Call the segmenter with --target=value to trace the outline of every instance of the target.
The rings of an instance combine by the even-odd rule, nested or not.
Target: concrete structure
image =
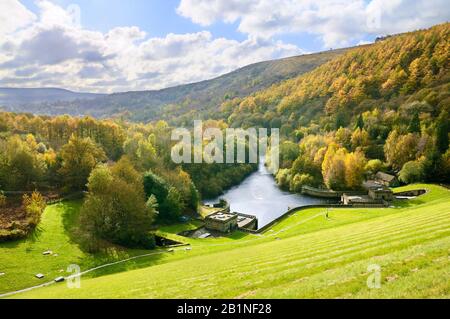
[[[301,193],[307,195],[315,197],[324,198],[339,198],[342,196],[342,192],[338,192],[330,190],[325,189],[321,189],[309,186],[303,186],[301,190]]]
[[[205,217],[205,228],[212,231],[217,231],[225,233],[230,232],[237,229],[248,230],[257,230],[258,224],[256,216],[233,212],[232,214],[230,211],[230,206],[228,202],[224,199],[220,199],[220,203],[209,205],[211,207],[221,209]]]
[[[224,233],[230,232],[237,229],[252,230],[256,230],[258,226],[257,220],[256,216],[238,213],[233,213],[222,211],[210,215],[205,218],[205,228],[212,231],[218,231]]]
[[[218,212],[205,217],[205,226],[207,229],[219,231],[225,233],[230,232],[238,228],[238,215],[233,213],[222,212]]]
[[[417,189],[415,190],[411,190],[397,193],[394,195],[396,199],[410,199],[415,198],[419,196],[424,195],[427,191],[424,189]]]
[[[394,200],[394,196],[393,192],[389,188],[382,186],[370,187],[367,195],[357,195],[343,194],[341,200],[344,205],[348,205],[366,207],[384,207],[389,206],[389,203]]]
[[[389,201],[389,202],[394,200],[394,195],[391,189],[390,189],[386,187],[378,187],[376,188],[370,188],[368,194],[369,197],[374,200],[380,200]]]
[[[353,195],[343,194],[341,199],[343,204],[346,205],[359,205],[372,204],[381,205],[384,204],[380,201],[372,201],[369,197],[368,195]]]
[[[301,192],[302,194],[314,197],[330,199],[340,199],[344,193],[354,195],[363,195],[367,193],[368,192],[362,191],[336,191],[325,189],[321,189],[308,186],[303,186]]]
[[[241,229],[252,230],[256,230],[258,227],[258,222],[256,216],[239,213],[237,213],[238,217],[238,221],[237,219],[238,224],[238,228]]]

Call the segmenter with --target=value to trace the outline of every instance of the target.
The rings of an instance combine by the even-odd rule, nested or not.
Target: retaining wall
[[[318,204],[314,205],[307,205],[299,207],[294,208],[288,211],[279,217],[257,230],[243,229],[239,229],[242,231],[255,234],[258,234],[263,232],[275,224],[288,217],[297,212],[308,209],[315,208],[336,208],[353,207],[352,205],[332,204]]]

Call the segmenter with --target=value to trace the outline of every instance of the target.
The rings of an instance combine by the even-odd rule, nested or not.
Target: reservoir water
[[[210,200],[206,200],[204,204],[210,204],[217,203],[220,198],[224,198],[230,204],[231,212],[238,212],[257,216],[258,220],[258,227],[260,228],[287,212],[291,208],[314,204],[326,203],[328,201],[321,199],[292,193],[281,190],[277,185],[272,175],[267,170],[263,163],[265,161],[260,161],[258,170],[250,175],[240,184],[230,189],[218,198]]]

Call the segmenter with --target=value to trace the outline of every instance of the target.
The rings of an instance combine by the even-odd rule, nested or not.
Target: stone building
[[[378,186],[376,187],[372,187],[368,189],[367,195],[355,195],[343,194],[341,200],[344,205],[350,205],[358,207],[358,206],[363,207],[385,207],[389,206],[389,203],[394,200],[394,196],[393,192],[389,188],[382,186]]]
[[[388,187],[395,187],[399,186],[399,182],[396,176],[392,175],[382,172],[378,172],[375,176],[375,181],[378,183]]]
[[[371,199],[376,200],[393,201],[394,199],[394,195],[392,190],[386,187],[378,187],[376,188],[370,188],[368,194],[368,195]]]
[[[210,230],[219,231],[225,233],[230,232],[238,228],[238,215],[233,213],[225,212],[218,212],[205,217],[205,227]]]

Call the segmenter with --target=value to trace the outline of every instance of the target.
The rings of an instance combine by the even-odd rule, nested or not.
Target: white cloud
[[[376,35],[403,32],[426,27],[449,20],[448,0],[373,0],[369,1],[359,0],[323,0],[319,1],[311,0],[250,0],[246,1],[232,0],[181,0],[177,13],[201,25],[210,25],[218,21],[229,23],[239,22],[238,30],[255,37],[271,38],[276,35],[290,33],[305,32],[320,35],[325,47],[344,46],[359,40],[364,36],[368,34]]]
[[[210,25],[218,20],[222,20],[228,23],[234,22],[244,14],[248,14],[254,6],[256,2],[253,0],[244,1],[240,0],[228,0],[224,1],[210,0],[182,0],[179,5],[177,11],[180,15],[191,18],[193,22],[206,26]]]
[[[9,34],[0,38],[0,85],[20,87],[55,86],[76,90],[99,92],[156,89],[211,78],[251,63],[304,53],[298,47],[278,41],[251,37],[244,41],[216,38],[208,31],[184,34],[169,34],[164,37],[148,38],[145,32],[134,26],[118,27],[103,33],[83,28],[73,13],[46,0],[38,0],[39,15],[35,17],[16,1],[9,1],[10,5],[14,2],[24,10],[23,15],[33,17],[27,25],[9,27]],[[0,30],[5,28],[0,20]]]
[[[36,18],[36,16],[25,8],[21,3],[15,0],[2,0],[0,3],[0,38],[19,29],[28,25],[33,22]]]
[[[224,38],[216,38],[208,31],[183,34],[169,34],[163,37],[149,38],[146,33],[135,26],[126,26],[114,28],[104,33],[83,28],[76,8],[64,9],[47,0],[36,1],[39,12],[37,16],[29,11],[17,0],[0,0],[0,86],[57,86],[77,90],[102,92],[155,89],[211,78],[255,62],[304,53],[299,47],[276,40],[279,34],[307,32],[320,36],[325,47],[343,46],[352,43],[364,44],[368,34],[374,35],[401,32],[425,27],[450,19],[446,0],[425,1],[379,0],[366,1],[360,0],[280,0],[276,2],[272,0],[181,0],[176,12],[205,27],[221,20],[226,23],[237,23],[239,31],[248,35],[247,39],[240,41]]]
[[[56,5],[49,1],[45,0],[37,0],[36,3],[40,10],[40,23],[47,26],[68,26],[75,27],[79,26],[78,18],[73,11],[68,10]]]

